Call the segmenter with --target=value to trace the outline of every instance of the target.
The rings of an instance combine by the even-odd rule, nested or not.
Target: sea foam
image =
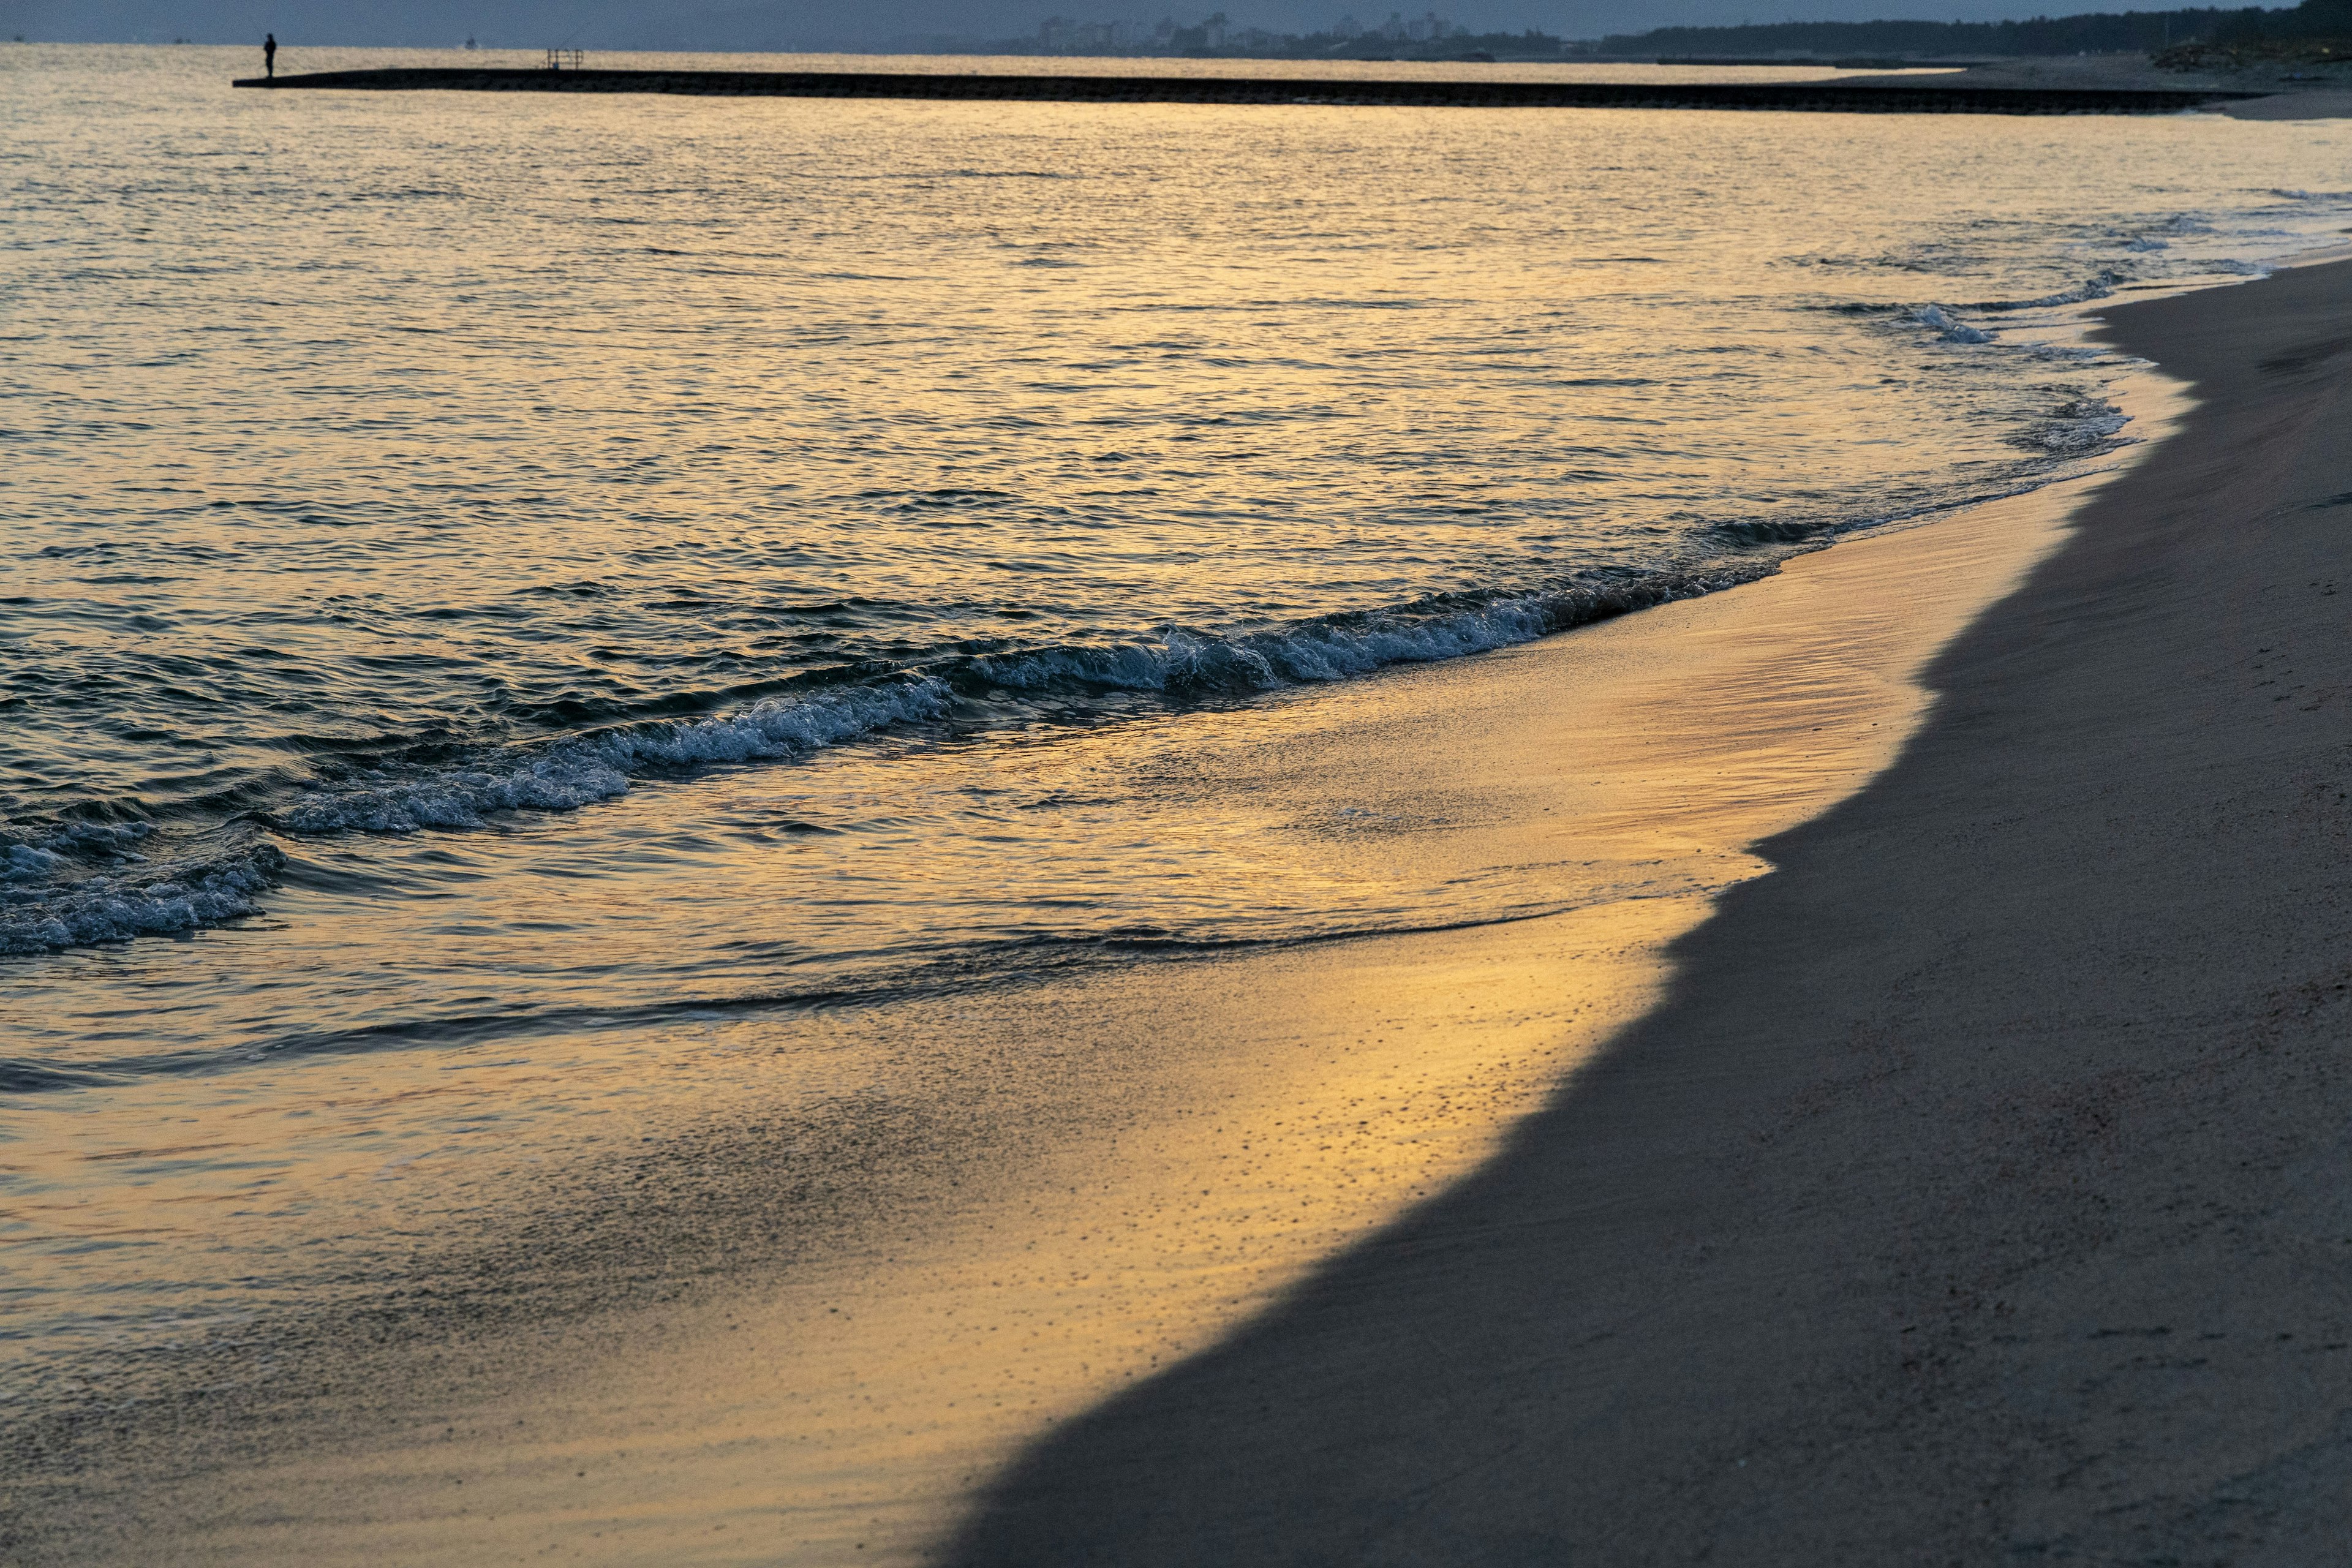
[[[633,780],[658,771],[796,758],[900,723],[940,720],[960,700],[1131,690],[1195,700],[1339,679],[1397,664],[1444,659],[1517,644],[1591,620],[1731,585],[1771,570],[1769,563],[1749,562],[1486,598],[1474,603],[1432,602],[1224,636],[1171,626],[1131,638],[959,658],[885,684],[769,699],[736,713],[625,728],[561,741],[531,752],[312,794],[274,814],[273,826],[299,836],[477,828],[499,814],[521,811],[566,812],[625,795]]]
[[[14,837],[0,848],[0,956],[121,941],[136,935],[182,932],[216,925],[259,911],[258,897],[275,883],[284,861],[282,851],[262,840],[208,854],[153,860],[128,847],[147,842],[154,831],[147,823],[116,825],[70,824],[29,841]]]
[[[1930,304],[1916,310],[1914,320],[1935,331],[1946,342],[1966,344],[1984,344],[1994,341],[1994,333],[1963,322],[1940,305]]]
[[[634,779],[658,771],[799,758],[896,724],[942,720],[962,700],[1134,690],[1190,701],[1341,679],[1392,665],[1444,659],[1508,647],[1587,622],[1734,585],[1774,571],[1774,560],[1751,559],[1520,593],[1445,599],[1222,636],[1171,626],[1129,639],[958,659],[883,683],[762,700],[735,713],[642,725],[570,738],[525,752],[317,791],[240,827],[247,836],[264,827],[299,837],[480,828],[503,813],[572,811],[627,794]],[[254,914],[285,866],[285,854],[266,839],[249,837],[237,849],[147,858],[156,829],[136,823],[66,825],[0,837],[0,954],[17,954],[207,928]]]
[[[460,767],[379,785],[319,793],[278,814],[278,825],[295,834],[316,835],[352,831],[399,833],[426,828],[479,827],[489,814],[519,810],[569,811],[627,793],[632,778],[653,771],[799,756],[899,721],[938,718],[950,705],[949,689],[938,679],[921,678],[886,686],[843,689],[803,698],[765,700],[736,714],[635,727],[563,741],[535,755],[499,765]]]

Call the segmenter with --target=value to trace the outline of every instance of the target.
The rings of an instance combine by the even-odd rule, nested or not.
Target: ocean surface
[[[2081,342],[2081,307],[2116,293],[2249,278],[2352,226],[2352,127],[2221,120],[924,103],[228,91],[250,50],[0,47],[0,1353],[66,1354],[166,1310],[254,1299],[257,1253],[139,1206],[158,1181],[244,1202],[298,1160],[292,1131],[210,1153],[132,1130],[314,1057],[360,1089],[377,1054],[506,1052],[562,1031],[572,1064],[650,1051],[642,1022],[821,1005],[838,1015],[1076,966],[1541,914],[1598,895],[1552,867],[1431,879],[1376,852],[1357,805],[1235,789],[1231,768],[1328,689],[1749,581],[1842,535],[1936,517],[2109,462],[2134,436],[2111,394],[2128,366]],[[436,1104],[386,1105],[364,1131],[370,1151],[454,1136]],[[286,70],[461,57],[287,50]],[[499,1130],[497,1097],[470,1100],[457,1131]]]

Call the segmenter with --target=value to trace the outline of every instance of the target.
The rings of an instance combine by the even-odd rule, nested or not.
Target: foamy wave
[[[1331,620],[1258,634],[1220,638],[1174,629],[1157,638],[976,659],[971,672],[995,686],[1023,692],[1080,686],[1183,694],[1254,690],[1340,679],[1393,664],[1438,660],[1528,641],[1554,628],[1555,606],[1540,596],[1527,596],[1447,614],[1383,613],[1354,621]]]
[[[1174,628],[1153,637],[976,658],[967,668],[971,677],[1013,691],[1064,690],[1087,687],[1189,696],[1244,692],[1340,679],[1398,664],[1440,660],[1513,646],[1597,619],[1733,585],[1772,570],[1769,563],[1745,563],[1491,598],[1476,604],[1434,602],[1391,610],[1325,618],[1277,629],[1218,637]]]
[[[1931,304],[1916,310],[1913,317],[1918,323],[1936,331],[1943,341],[1966,344],[1982,344],[1993,342],[1994,333],[1969,325],[1952,315],[1943,306]]]
[[[2086,279],[2074,287],[2029,300],[1983,301],[1968,308],[1988,311],[2008,311],[2061,307],[2111,297],[2114,293],[2117,274],[2105,273]]]
[[[1079,689],[1150,691],[1187,698],[1337,680],[1400,663],[1433,661],[1503,647],[1621,613],[1720,590],[1771,573],[1775,561],[1758,559],[1484,599],[1465,596],[1225,637],[1174,629],[1127,641],[952,661],[885,684],[764,700],[735,714],[620,730],[563,741],[504,766],[442,768],[361,788],[320,791],[264,821],[297,835],[481,827],[492,815],[517,810],[569,811],[628,793],[632,778],[655,770],[799,757],[900,721],[936,720],[949,713],[958,691],[1013,695]],[[25,953],[207,928],[255,913],[286,863],[283,853],[265,841],[208,859],[151,865],[139,850],[154,830],[139,823],[0,830],[0,954]]]
[[[2012,446],[2071,457],[2085,453],[2112,440],[2130,421],[2115,405],[2099,398],[2085,398],[2064,405],[2050,418],[2011,439]]]
[[[923,678],[896,685],[766,700],[740,713],[688,722],[654,725],[571,740],[506,768],[459,768],[372,787],[316,795],[279,814],[278,823],[290,832],[310,835],[352,831],[401,833],[427,828],[479,827],[490,813],[518,810],[568,811],[627,793],[632,777],[655,770],[801,755],[901,721],[937,718],[951,700],[944,682]]]
[[[1067,646],[957,660],[893,684],[765,701],[738,714],[620,731],[563,742],[503,767],[453,767],[367,787],[317,794],[276,815],[277,826],[299,835],[480,827],[494,814],[521,810],[566,812],[628,793],[632,779],[649,771],[796,757],[900,721],[936,720],[950,711],[957,690],[1019,696],[1089,690],[1154,692],[1181,699],[1234,695],[1349,678],[1396,664],[1448,658],[1517,644],[1588,621],[1731,585],[1772,570],[1768,561],[1495,598],[1475,604],[1432,603],[1223,637],[1175,628],[1119,642]]]
[[[2030,359],[2081,365],[2088,365],[2100,363],[2117,365],[2137,363],[2105,348],[2088,345],[2058,343],[2030,343],[2022,346],[2021,351]]]
[[[155,830],[147,823],[104,824],[75,822],[42,828],[0,827],[0,882],[47,881],[74,867],[93,861],[138,862],[143,858],[131,848],[150,837]]]
[[[240,854],[142,873],[101,871],[84,873],[85,862],[77,857],[13,842],[5,851],[7,884],[0,887],[0,954],[14,955],[119,941],[143,934],[184,932],[256,913],[258,897],[274,884],[284,857],[268,843],[256,845]],[[135,841],[147,834],[117,828]]]
[[[2114,295],[2116,279],[2112,274],[2090,279],[2073,289],[2048,295],[2031,302],[2032,307],[2051,307],[2109,298]]]

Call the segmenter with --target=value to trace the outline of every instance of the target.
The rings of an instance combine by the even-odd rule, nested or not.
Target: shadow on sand
[[[2317,503],[2352,490],[2352,271],[2340,265],[2114,311],[2112,334],[2196,384],[2204,401],[2168,447],[2091,500],[2071,542],[1937,660],[1937,709],[1896,765],[1841,807],[1766,847],[1780,872],[1736,889],[1679,948],[1673,993],[1471,1178],[1348,1254],[1228,1342],[1066,1426],[1003,1476],[946,1555],[964,1565],[1982,1561],[2008,1552],[2290,1561],[2335,1542],[2352,1467],[2351,1068],[2342,1068],[2352,854],[2352,654],[2347,510]]]

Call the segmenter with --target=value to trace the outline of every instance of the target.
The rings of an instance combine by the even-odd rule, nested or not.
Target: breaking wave
[[[403,833],[426,828],[479,828],[490,814],[525,810],[565,812],[627,793],[630,778],[657,771],[796,757],[899,721],[940,717],[950,703],[948,689],[936,679],[919,679],[894,685],[833,691],[804,698],[765,700],[738,713],[684,722],[660,723],[566,740],[527,758],[429,772],[421,777],[312,795],[276,815],[276,825],[298,836],[350,832]]]
[[[259,911],[258,896],[275,882],[285,858],[276,847],[261,839],[205,854],[152,859],[134,846],[148,844],[156,831],[144,822],[120,824],[73,823],[34,837],[15,829],[0,839],[0,956],[117,942],[139,935],[179,933],[217,925]]]
[[[238,826],[247,841],[236,848],[149,858],[160,840],[152,824],[74,824],[0,838],[0,954],[18,954],[203,929],[254,914],[286,865],[284,853],[258,834],[264,828],[299,837],[481,828],[506,813],[568,812],[623,795],[644,775],[762,761],[789,761],[898,725],[940,721],[969,706],[1117,692],[1151,693],[1177,701],[1210,700],[1349,678],[1393,665],[1444,659],[1523,643],[1575,626],[1748,582],[1777,569],[1777,555],[1521,592],[1450,595],[1405,605],[1223,636],[1174,627],[1125,640],[948,659],[869,685],[764,700],[735,713],[623,727],[445,766],[392,767],[364,784],[320,788]]]
[[[2080,456],[2096,449],[2115,439],[2128,423],[2128,416],[2112,403],[2096,397],[2074,400],[2060,406],[2053,415],[2011,438],[2011,444],[2027,450],[2063,457]]]
[[[1381,611],[1331,616],[1260,632],[1213,637],[1173,627],[1149,638],[974,658],[959,670],[959,685],[975,680],[1013,692],[1090,689],[1150,691],[1184,699],[1245,693],[1339,679],[1398,664],[1439,660],[1511,646],[1612,616],[1733,585],[1771,570],[1769,564],[1727,563],[1699,570],[1644,574],[1617,581],[1516,594],[1454,595]]]
[[[1940,305],[1930,304],[1916,310],[1914,320],[1936,332],[1943,341],[1964,344],[1985,344],[1994,341],[1994,333],[1963,322]]]
[[[1517,644],[1597,619],[1733,585],[1772,571],[1773,563],[1756,560],[1517,594],[1465,595],[1257,631],[1219,635],[1172,627],[1129,639],[945,659],[880,684],[767,700],[734,714],[624,728],[559,742],[534,752],[313,794],[273,814],[271,825],[298,836],[476,828],[503,812],[567,812],[622,795],[645,774],[757,761],[790,760],[893,726],[947,719],[965,701],[1133,691],[1192,702],[1340,679],[1396,664],[1438,660]]]
[[[1984,312],[2005,312],[2042,309],[2053,309],[2109,298],[2115,293],[2119,274],[2106,272],[2085,279],[2078,285],[2032,299],[2021,300],[1996,300],[1974,302],[1963,308]]]

